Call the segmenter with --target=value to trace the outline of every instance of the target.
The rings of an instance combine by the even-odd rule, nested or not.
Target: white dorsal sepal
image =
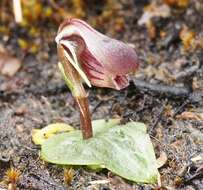
[[[69,61],[77,71],[81,77],[90,88],[91,86],[91,84],[87,76],[80,67],[75,51],[74,47],[69,41],[61,40],[60,39],[60,43],[64,45],[66,47],[67,47],[70,52],[72,56],[72,58],[64,48],[64,51],[65,55]]]

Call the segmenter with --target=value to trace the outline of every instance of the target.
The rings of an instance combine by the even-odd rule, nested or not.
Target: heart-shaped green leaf
[[[154,151],[149,137],[146,133],[146,126],[142,123],[134,122],[130,122],[124,125],[118,125],[118,120],[111,120],[107,121],[103,120],[97,120],[92,123],[93,125],[94,137],[86,140],[82,139],[81,131],[77,130],[65,133],[55,135],[44,141],[42,148],[41,155],[43,159],[51,163],[67,165],[84,165],[105,167],[116,174],[125,178],[136,182],[151,183],[155,183],[157,180],[158,173]]]

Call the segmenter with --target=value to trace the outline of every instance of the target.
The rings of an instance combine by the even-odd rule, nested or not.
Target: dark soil
[[[130,120],[143,122],[148,126],[148,130],[155,149],[156,156],[159,157],[161,153],[166,153],[168,161],[159,169],[162,188],[155,185],[140,185],[124,180],[105,170],[97,173],[82,167],[74,168],[76,172],[74,179],[68,188],[63,181],[63,168],[56,165],[48,164],[42,161],[39,155],[40,147],[34,145],[31,139],[31,129],[42,128],[48,124],[58,121],[65,122],[79,128],[79,115],[70,92],[66,87],[57,68],[57,58],[54,40],[46,44],[42,44],[41,52],[37,54],[30,54],[23,52],[15,43],[21,33],[21,29],[6,41],[2,35],[1,42],[14,54],[22,59],[23,65],[20,71],[12,79],[0,75],[0,180],[4,177],[6,171],[12,166],[22,172],[18,184],[19,189],[24,190],[32,189],[37,190],[87,189],[114,190],[138,190],[161,189],[199,190],[203,189],[203,99],[203,54],[202,49],[191,52],[182,52],[183,46],[175,31],[186,25],[200,35],[203,31],[203,9],[196,9],[203,4],[201,0],[192,0],[185,11],[173,8],[171,16],[167,20],[159,19],[153,22],[159,31],[164,30],[168,34],[162,39],[158,34],[155,40],[150,40],[145,27],[138,26],[137,22],[143,13],[143,7],[150,1],[120,1],[122,15],[125,20],[125,27],[122,32],[112,32],[110,21],[105,23],[103,27],[98,29],[116,38],[134,45],[140,58],[140,69],[134,78],[150,83],[155,84],[155,89],[134,84],[133,80],[128,88],[120,91],[116,91],[109,89],[94,88],[88,89],[90,105],[93,119],[121,117],[124,123]],[[92,185],[88,182],[101,179],[110,179],[110,183],[99,185]],[[182,88],[188,91],[185,95],[170,91],[170,86],[177,87],[176,90]],[[192,112],[194,117],[182,117],[184,112]],[[57,27],[50,28],[51,32],[56,33]],[[169,91],[161,89],[160,84],[165,86]],[[0,185],[0,189],[4,189],[3,185]],[[98,5],[94,7],[98,11]],[[47,57],[42,55],[49,53]],[[38,27],[46,27],[42,25]]]

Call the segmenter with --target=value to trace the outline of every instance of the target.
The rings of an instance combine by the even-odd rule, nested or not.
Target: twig
[[[149,132],[152,136],[155,131],[154,130],[156,126],[157,126],[159,122],[162,118],[162,115],[164,111],[165,106],[167,103],[168,102],[164,103],[164,104],[161,108],[159,113],[154,123],[150,128]]]
[[[58,11],[62,10],[61,9],[61,7],[57,5],[57,3],[53,0],[49,0],[50,5],[55,9]]]
[[[189,103],[197,103],[201,101],[203,96],[203,92],[198,92],[200,93],[194,92],[192,93],[190,93],[187,98],[182,104],[175,112],[172,117],[174,118],[177,114],[181,113],[184,109]]]
[[[41,176],[32,172],[31,173],[25,174],[23,176],[23,180],[19,181],[19,184],[18,184],[20,188],[25,189],[30,189],[32,186],[34,189],[38,189],[39,188],[34,188],[33,185],[35,185],[34,182],[37,182],[37,184],[43,184],[44,188],[42,189],[53,189],[60,190],[64,190],[68,189],[64,186],[57,183],[50,178],[45,179]],[[30,181],[32,183],[26,183],[26,181]]]
[[[17,23],[21,23],[23,19],[22,14],[21,0],[13,0],[13,8],[15,20]]]
[[[100,100],[99,101],[96,105],[91,112],[92,113],[96,112],[96,110],[100,107],[103,102],[104,101]]]
[[[188,100],[189,99],[185,100],[179,108],[177,108],[177,109],[174,113],[172,117],[174,118],[176,115],[183,111],[183,110],[189,102]]]
[[[145,81],[136,79],[132,79],[133,82],[136,87],[141,90],[146,91],[154,92],[160,94],[164,94],[166,96],[171,96],[184,97],[188,97],[190,93],[191,93],[189,89],[184,87],[177,87],[166,85],[159,84],[155,84],[149,83]]]
[[[164,95],[165,97],[186,98],[187,103],[194,102],[199,102],[201,101],[203,96],[203,92],[191,92],[188,88],[184,87],[173,87],[168,85],[152,84],[141,80],[135,79],[132,80],[137,89],[138,88],[141,92],[142,91],[150,93],[152,92],[158,95]],[[16,98],[16,97],[28,95],[32,94],[32,95],[36,96],[47,95],[47,96],[54,95],[69,91],[66,85],[65,84],[62,84],[54,86],[51,85],[46,88],[41,89],[39,88],[28,88],[22,89],[22,91],[21,92],[17,91],[7,93],[6,91],[0,91],[0,100],[7,102],[8,101],[17,99]],[[180,112],[179,109],[178,112]]]
[[[201,179],[203,175],[203,165],[201,166],[197,169],[195,174],[191,176],[187,179],[185,179],[185,183],[187,184],[193,182],[191,181],[198,178]]]
[[[178,73],[175,77],[176,80],[179,80],[186,77],[189,77],[195,73],[199,68],[199,64],[195,65],[185,70]]]
[[[45,95],[49,96],[65,92],[69,91],[66,85],[64,84],[60,84],[62,85],[49,86],[46,88],[34,88],[30,87],[23,89],[19,93],[19,91],[8,92],[4,91],[0,91],[0,100],[6,102],[8,102],[14,100],[18,97],[33,94],[31,95],[38,96]]]

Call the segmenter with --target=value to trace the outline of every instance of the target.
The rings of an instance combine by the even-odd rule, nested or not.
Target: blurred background
[[[112,37],[123,40],[133,46],[138,52],[139,57],[142,61],[141,67],[146,69],[143,77],[146,78],[146,75],[156,75],[156,70],[150,67],[156,67],[161,64],[164,68],[159,68],[159,77],[154,78],[166,82],[172,82],[176,75],[175,70],[178,67],[185,67],[188,63],[186,56],[189,56],[189,59],[194,59],[194,53],[202,59],[201,51],[203,47],[203,39],[202,22],[203,6],[201,0],[131,0],[127,1],[123,0],[63,0],[59,1],[55,0],[12,0],[14,1],[1,0],[0,5],[1,10],[0,15],[0,42],[1,52],[6,52],[10,55],[14,55],[22,59],[29,54],[35,55],[38,60],[47,60],[54,54],[56,54],[56,45],[54,41],[58,27],[63,20],[67,18],[79,18],[84,20],[98,30]],[[166,68],[165,63],[170,61],[174,59],[172,68]],[[165,80],[163,75],[167,75],[171,81]]]

